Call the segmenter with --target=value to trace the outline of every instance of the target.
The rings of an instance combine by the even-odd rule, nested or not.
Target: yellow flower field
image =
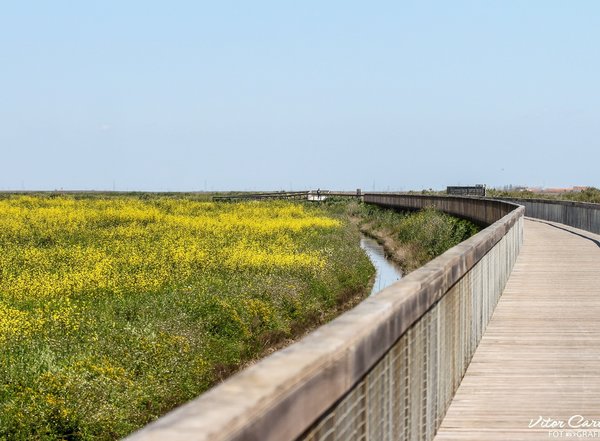
[[[364,290],[374,270],[359,248],[356,229],[344,221],[308,204],[273,202],[222,204],[182,198],[141,195],[116,197],[28,196],[4,196],[0,204],[0,439],[111,439],[124,435],[196,395],[278,341],[332,316],[344,298]]]

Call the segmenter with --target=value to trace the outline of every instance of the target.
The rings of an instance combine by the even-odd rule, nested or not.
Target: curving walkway
[[[436,436],[435,441],[464,440],[546,440],[551,439],[600,437],[600,236],[560,224],[526,219],[524,229],[524,244],[503,294],[479,346]],[[568,420],[576,414],[597,422],[597,427],[581,432],[568,428]],[[536,421],[540,417],[554,419],[555,428],[541,427],[541,422],[530,429],[530,420]]]

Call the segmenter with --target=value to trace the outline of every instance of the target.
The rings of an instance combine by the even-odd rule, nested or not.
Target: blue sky
[[[511,184],[555,186],[600,185],[600,1],[455,1],[451,2],[261,1],[30,1],[4,2],[0,15],[0,146],[2,157],[0,189],[98,189],[137,190],[296,189],[313,188],[401,190],[480,183],[496,186]]]

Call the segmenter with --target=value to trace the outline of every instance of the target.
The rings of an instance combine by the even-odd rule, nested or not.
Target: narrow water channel
[[[386,258],[384,248],[375,240],[365,235],[361,235],[360,247],[365,251],[376,269],[376,274],[374,283],[370,295],[375,294],[398,280],[402,277],[402,273],[399,267],[393,262]]]

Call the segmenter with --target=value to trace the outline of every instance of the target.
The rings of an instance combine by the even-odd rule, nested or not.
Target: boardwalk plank
[[[435,441],[470,440],[531,440],[561,438],[600,437],[600,426],[582,435],[575,430],[565,430],[559,435],[547,428],[528,428],[530,421],[542,416],[567,421],[572,415],[582,415],[589,420],[600,420],[600,236],[570,227],[527,219],[524,228],[524,244],[504,292],[470,365],[436,436]]]

